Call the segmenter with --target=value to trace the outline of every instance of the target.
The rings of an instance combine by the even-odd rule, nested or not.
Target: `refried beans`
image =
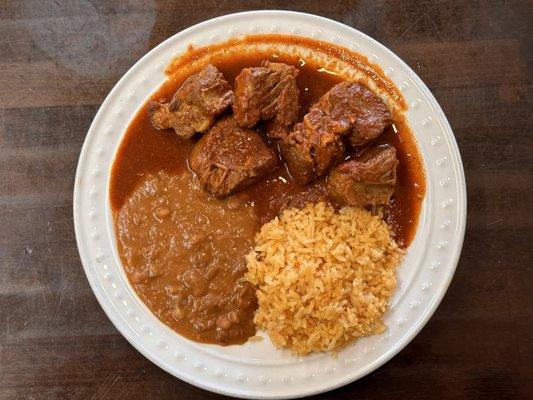
[[[118,247],[131,282],[143,300],[162,321],[185,336],[196,341],[222,343],[242,343],[256,332],[252,320],[256,305],[254,287],[243,278],[246,267],[245,256],[253,246],[253,238],[258,226],[258,219],[253,201],[244,201],[234,196],[220,201],[203,190],[197,181],[187,172],[175,175],[160,172],[146,177],[145,181],[133,192],[117,215]]]

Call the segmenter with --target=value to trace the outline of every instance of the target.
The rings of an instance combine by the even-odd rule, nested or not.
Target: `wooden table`
[[[360,29],[392,49],[419,74],[440,102],[454,130],[462,154],[468,187],[468,223],[463,251],[454,280],[438,311],[416,339],[391,361],[365,378],[318,398],[353,399],[504,399],[533,398],[532,383],[533,213],[533,134],[531,92],[531,30],[533,9],[526,1],[466,1],[462,2],[402,1],[245,1],[169,1],[135,0],[127,2],[87,1],[0,1],[0,399],[212,399],[221,397],[191,386],[162,371],[137,352],[116,330],[98,304],[86,280],[76,249],[72,217],[72,196],[75,167],[87,129],[108,91],[138,58],[166,38],[191,25],[216,16],[251,9],[284,8],[318,14]]]

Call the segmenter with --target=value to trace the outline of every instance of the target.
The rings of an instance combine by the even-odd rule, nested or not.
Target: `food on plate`
[[[200,72],[191,76],[175,94],[170,103],[161,103],[153,102],[150,109],[152,124],[158,129],[172,128],[179,137],[189,138],[197,132],[203,132],[213,125],[216,117],[233,103],[233,92],[222,74],[213,66],[208,64]]]
[[[328,179],[327,187],[330,197],[339,204],[359,207],[384,205],[388,203],[394,191],[396,183],[396,172],[398,164],[395,147],[383,145],[370,149],[357,158],[345,162],[331,170]]]
[[[353,146],[364,146],[379,136],[387,126],[392,123],[391,113],[381,99],[368,88],[358,83],[348,82],[343,82],[336,85],[323,95],[304,117],[303,122],[296,125],[293,132],[289,134],[279,133],[279,129],[268,136],[282,138],[280,148],[292,176],[298,183],[305,184],[316,178],[321,176],[343,159],[345,148],[343,136],[347,136],[349,143]]]
[[[346,126],[350,130],[348,137],[350,144],[354,146],[363,146],[369,143],[380,135],[386,127],[392,123],[392,116],[390,111],[380,97],[367,87],[361,84],[353,82],[343,82],[336,85],[323,96],[314,106],[323,111],[331,118]]]
[[[283,127],[291,126],[295,123],[298,116],[299,104],[299,92],[296,82],[299,70],[293,66],[282,63],[264,61],[260,67],[244,68],[235,79],[235,101],[233,105],[234,116],[240,126],[247,127],[252,127],[262,120],[274,119],[275,123]]]
[[[283,137],[280,143],[280,147],[281,153],[289,171],[294,180],[301,184],[306,184],[318,177],[324,175],[330,168],[338,163],[343,159],[345,148],[342,137],[347,131],[341,124],[333,120],[319,109],[313,108],[303,117],[303,122],[295,125],[294,130],[289,134]]]
[[[268,138],[273,139],[281,139],[289,135],[291,131],[292,127],[286,126],[281,125],[272,120],[268,120],[264,125],[263,129]]]
[[[253,130],[239,127],[234,117],[226,117],[217,122],[196,144],[190,154],[189,159],[190,168],[197,176],[199,181],[206,190],[218,197],[224,197],[232,192],[240,190],[269,174],[278,166],[278,159],[275,152],[264,143],[260,135]]]
[[[338,61],[350,67],[324,61],[335,48],[310,39],[276,35],[270,39],[279,46],[264,48],[264,37],[250,37],[205,48],[191,49],[168,67],[169,78],[133,118],[116,155],[111,173],[110,194],[118,252],[131,285],[150,310],[162,321],[183,336],[198,342],[229,345],[257,340],[257,329],[265,330],[276,345],[301,355],[314,351],[336,351],[358,337],[381,332],[385,328],[382,318],[395,285],[395,271],[415,231],[426,184],[421,159],[405,118],[405,104],[400,94],[378,69],[344,48]],[[307,52],[295,55],[294,47],[309,46]],[[241,43],[259,44],[238,52]]]
[[[264,225],[257,236],[255,248],[247,257],[247,267],[246,278],[257,287],[258,307],[254,320],[259,328],[266,330],[275,345],[288,348],[297,354],[303,355],[313,351],[335,351],[355,338],[382,332],[385,328],[381,319],[396,285],[395,273],[402,251],[394,241],[386,224],[381,217],[361,208],[345,207],[337,211],[330,205],[322,203],[309,204],[302,210],[292,209],[284,211],[281,216]]]
[[[259,226],[253,204],[233,198],[221,202],[204,190],[197,180],[188,179],[189,172],[177,174],[161,172],[147,176],[144,181],[130,196],[116,216],[117,242],[124,266],[136,291],[158,317],[173,328],[179,327],[179,331],[194,340],[224,344],[229,343],[242,343],[255,334],[255,328],[252,320],[256,305],[255,288],[243,278],[246,267],[245,257],[253,243],[253,237]]]

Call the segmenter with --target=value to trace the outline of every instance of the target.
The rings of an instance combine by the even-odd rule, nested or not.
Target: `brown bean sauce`
[[[253,238],[259,226],[254,202],[241,200],[235,197],[219,200],[202,189],[197,179],[192,179],[189,172],[170,174],[163,171],[146,176],[142,184],[135,189],[118,212],[116,219],[117,242],[123,263],[131,282],[150,309],[162,320],[176,330],[197,341],[217,343],[240,343],[254,334],[253,315],[257,305],[254,287],[242,278],[246,268],[245,257],[253,245]]]
[[[282,207],[323,199],[326,195],[324,178],[304,186],[295,183],[283,165],[266,178],[228,199],[218,200],[203,191],[187,166],[187,157],[197,138],[182,141],[170,130],[160,131],[151,126],[146,103],[130,123],[117,152],[110,176],[110,199],[115,218],[115,228],[120,256],[132,286],[155,315],[179,333],[195,341],[222,344],[243,343],[254,334],[253,315],[256,305],[253,289],[244,281],[245,255],[253,246],[253,237],[262,224],[275,217]],[[377,140],[377,144],[389,144],[396,147],[399,161],[397,186],[391,201],[385,208],[385,215],[400,245],[407,247],[414,235],[425,190],[425,181],[421,158],[408,125],[400,113],[396,113],[393,124]],[[342,79],[316,63],[296,56],[258,50],[230,56],[223,53],[208,60],[220,70],[231,84],[244,67],[259,66],[264,59],[295,65],[301,70],[298,79],[302,117],[319,97]],[[169,66],[169,78],[152,99],[168,101],[187,77],[202,66],[189,70],[183,66],[197,59],[208,50],[192,49]],[[295,38],[278,36],[277,40],[291,41]],[[362,57],[354,56],[354,63],[361,63]],[[322,43],[305,39],[315,47]],[[335,51],[330,45],[325,45],[328,51]],[[269,142],[275,149],[277,143]]]

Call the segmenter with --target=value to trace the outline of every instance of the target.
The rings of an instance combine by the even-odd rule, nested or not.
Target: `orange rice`
[[[403,253],[394,240],[387,225],[381,217],[361,208],[345,207],[337,211],[326,203],[309,204],[302,210],[290,209],[283,212],[281,216],[265,224],[257,235],[255,249],[248,254],[246,279],[256,286],[259,305],[254,320],[258,327],[267,331],[275,346],[288,348],[294,353],[302,355],[315,351],[333,351],[359,337],[383,332],[385,327],[381,319],[396,285],[395,271]]]

